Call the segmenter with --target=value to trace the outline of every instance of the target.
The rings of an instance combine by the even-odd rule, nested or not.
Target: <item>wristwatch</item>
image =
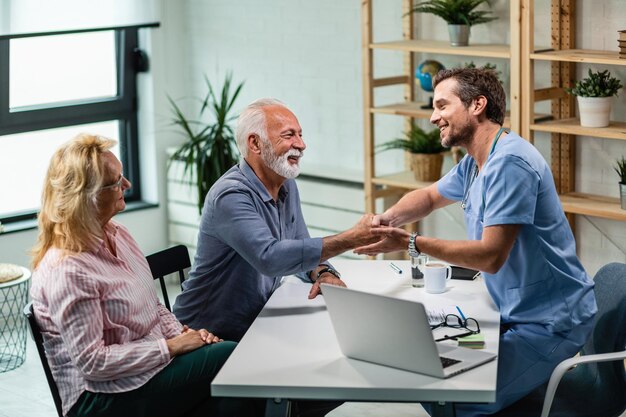
[[[415,242],[416,237],[421,235],[418,235],[420,234],[415,232],[410,234],[408,246],[408,252],[411,257],[418,257],[421,253],[416,243]]]
[[[341,278],[341,274],[338,271],[331,267],[327,266],[326,267],[321,269],[317,274],[316,280],[319,279],[322,274],[327,272],[335,276],[340,279]]]

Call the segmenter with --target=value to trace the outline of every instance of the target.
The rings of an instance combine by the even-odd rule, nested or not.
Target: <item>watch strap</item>
[[[327,272],[335,276],[340,279],[341,278],[341,274],[333,268],[329,266],[327,266],[318,271],[316,278],[316,280],[319,279],[322,274]]]
[[[415,232],[410,234],[409,238],[408,249],[409,256],[414,257],[418,257],[421,253],[421,252],[415,242],[416,237],[421,235],[418,235],[420,234]]]

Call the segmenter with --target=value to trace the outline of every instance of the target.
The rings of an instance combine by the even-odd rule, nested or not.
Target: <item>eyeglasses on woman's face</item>
[[[104,186],[100,188],[100,191],[106,190],[110,189],[117,190],[121,189],[123,183],[125,179],[124,175],[122,174],[120,174],[120,176],[118,180],[115,183]]]

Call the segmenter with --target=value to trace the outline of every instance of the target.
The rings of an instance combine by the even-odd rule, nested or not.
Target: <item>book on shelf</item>
[[[621,41],[626,41],[626,29],[624,30],[619,30],[618,33],[618,40]]]

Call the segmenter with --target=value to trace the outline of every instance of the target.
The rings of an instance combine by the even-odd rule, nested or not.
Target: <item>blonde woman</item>
[[[235,346],[204,329],[194,330],[182,325],[158,300],[149,267],[137,244],[123,226],[110,219],[125,208],[124,193],[132,185],[123,175],[121,163],[110,150],[116,142],[97,136],[81,134],[57,150],[52,159],[44,182],[38,241],[33,250],[33,282],[31,291],[35,316],[43,332],[46,354],[61,396],[64,414],[68,416],[176,416],[253,415],[256,403],[246,400],[213,398],[210,393],[210,383]]]

